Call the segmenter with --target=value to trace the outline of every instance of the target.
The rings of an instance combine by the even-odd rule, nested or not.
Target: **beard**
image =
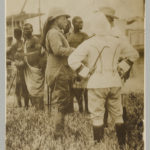
[[[24,38],[28,39],[29,38],[33,35],[32,34],[31,32],[26,32],[28,33],[24,33]]]

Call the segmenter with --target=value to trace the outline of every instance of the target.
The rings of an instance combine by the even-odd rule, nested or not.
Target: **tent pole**
[[[41,14],[40,5],[40,0],[39,1],[39,24],[40,34],[42,34],[41,21],[41,17],[40,12]]]

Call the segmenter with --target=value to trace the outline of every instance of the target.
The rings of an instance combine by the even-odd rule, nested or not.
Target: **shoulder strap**
[[[96,64],[102,53],[105,48],[109,48],[109,46],[104,46],[100,51],[96,60],[93,66],[92,67],[93,69],[96,65]]]

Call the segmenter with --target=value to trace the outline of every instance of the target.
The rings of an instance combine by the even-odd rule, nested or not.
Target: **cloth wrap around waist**
[[[29,64],[27,60],[27,56],[25,57],[26,65],[24,71],[24,75],[27,88],[30,95],[30,96],[37,97],[42,97],[44,94],[44,76],[42,72],[42,69],[40,68],[34,67]],[[27,54],[26,43],[25,45],[25,54]]]

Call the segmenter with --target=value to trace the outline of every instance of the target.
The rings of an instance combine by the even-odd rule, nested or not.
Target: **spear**
[[[16,74],[14,74],[10,87],[8,91],[8,94],[7,95],[9,96],[11,90],[15,79],[16,78]]]

